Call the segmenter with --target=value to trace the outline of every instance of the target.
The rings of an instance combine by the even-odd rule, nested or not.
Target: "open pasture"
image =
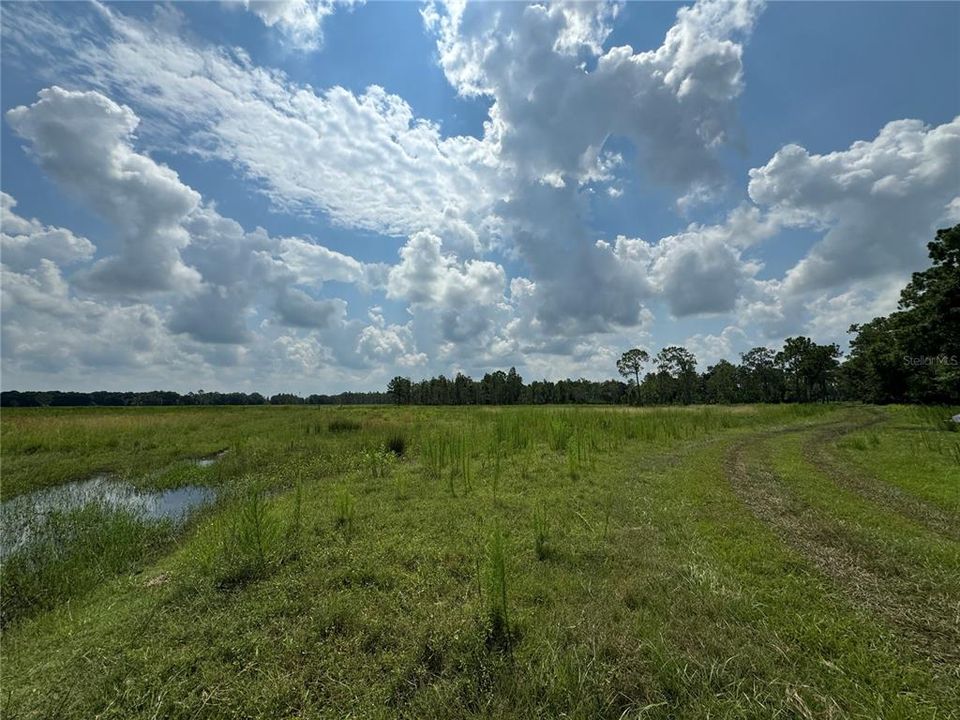
[[[175,488],[210,488],[216,497],[179,516],[156,516],[101,498],[79,506],[46,509],[22,546],[3,557],[1,703],[4,717],[359,717],[573,717],[577,718],[772,717],[948,718],[960,716],[960,441],[941,419],[957,411],[844,404],[668,408],[211,407],[154,409],[5,410],[2,417],[3,507],[35,492],[100,475],[150,498]]]

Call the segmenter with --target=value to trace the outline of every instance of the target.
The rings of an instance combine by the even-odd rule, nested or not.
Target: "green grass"
[[[861,468],[875,477],[956,515],[960,515],[960,432],[946,430],[942,419],[960,413],[960,408],[929,408],[893,407],[889,409],[886,421],[877,427],[854,433],[838,443],[840,454],[844,461]]]
[[[170,523],[145,521],[131,514],[101,503],[93,503],[78,508],[51,512],[43,525],[34,529],[32,542],[3,560],[0,578],[0,625],[6,626],[14,621],[63,604],[118,574],[140,567],[168,543],[174,533]]]
[[[739,442],[749,467],[770,466],[776,473],[776,489],[882,577],[900,578],[903,586],[937,582],[944,602],[957,601],[955,544],[838,484],[806,458],[804,442],[839,422],[860,423],[883,411],[878,442],[861,451],[832,437],[828,452],[870,459],[877,452],[931,474],[914,481],[944,495],[941,457],[916,459],[914,449],[889,437],[902,411],[833,406],[745,406],[726,408],[259,408],[184,410],[163,410],[3,413],[4,494],[11,466],[17,492],[109,468],[144,484],[181,482],[163,476],[191,458],[229,448],[206,480],[222,488],[219,502],[132,565],[113,567],[76,593],[12,623],[3,631],[0,712],[9,717],[564,717],[581,718],[772,717],[957,718],[960,685],[955,664],[934,662],[917,650],[898,623],[864,603],[850,582],[830,576],[807,551],[755,513],[729,477],[728,457]],[[57,472],[29,464],[27,447],[60,428],[61,438],[43,440]],[[145,457],[127,457],[146,436],[156,445]],[[357,430],[329,432],[332,419],[356,421]],[[390,437],[405,438],[402,453],[387,450]],[[203,418],[199,438],[183,430]]]

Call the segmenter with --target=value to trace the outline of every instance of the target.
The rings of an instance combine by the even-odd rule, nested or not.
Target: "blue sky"
[[[687,345],[705,366],[797,333],[844,344],[846,326],[894,309],[899,286],[925,263],[924,247],[934,228],[960,219],[960,5],[953,3],[639,3],[528,7],[518,3],[454,6],[408,3],[333,4],[288,0],[276,3],[4,4],[2,16],[3,389],[241,389],[308,393],[379,387],[396,373],[415,377],[516,366],[525,377],[612,377],[616,355],[631,346]]]

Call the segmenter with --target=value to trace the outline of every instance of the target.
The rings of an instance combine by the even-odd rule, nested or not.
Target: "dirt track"
[[[857,607],[877,615],[903,638],[912,650],[938,664],[948,664],[950,674],[960,677],[960,608],[955,598],[920,587],[907,568],[894,562],[879,562],[876,556],[865,552],[853,542],[848,527],[800,499],[770,467],[764,456],[779,435],[809,433],[803,445],[805,458],[813,472],[820,472],[839,486],[856,491],[865,500],[914,520],[928,530],[954,540],[958,533],[939,510],[928,513],[926,504],[861,474],[839,471],[825,446],[836,437],[879,422],[875,417],[863,421],[815,427],[801,426],[756,435],[731,445],[726,458],[725,471],[733,489],[754,515],[827,577]]]

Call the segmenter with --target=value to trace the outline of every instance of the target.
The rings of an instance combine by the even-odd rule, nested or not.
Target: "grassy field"
[[[0,709],[4,718],[392,717],[597,718],[960,718],[960,436],[941,421],[957,410],[847,406],[739,406],[722,408],[354,408],[284,407],[4,411],[2,417],[2,498],[106,472],[146,490],[201,484],[218,489],[217,499],[182,526],[133,518],[98,505],[57,515],[45,545],[4,559]],[[195,461],[225,451],[205,468]]]

